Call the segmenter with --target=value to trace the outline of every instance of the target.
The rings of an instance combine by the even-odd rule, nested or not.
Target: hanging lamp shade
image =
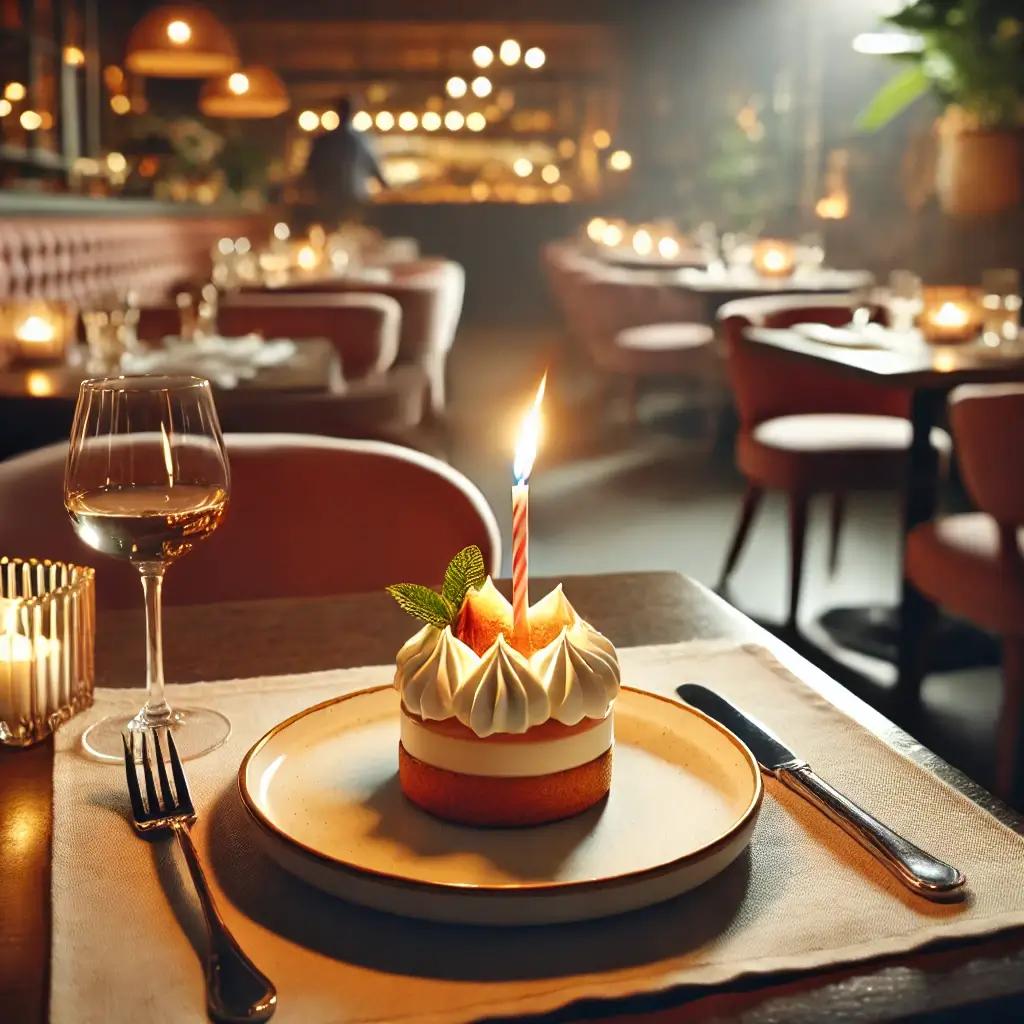
[[[127,69],[143,76],[158,77],[203,78],[228,73],[238,67],[239,61],[236,43],[226,27],[204,8],[189,4],[169,4],[159,6],[148,13],[136,24],[128,39],[125,61]]]
[[[211,117],[234,118],[270,118],[278,116],[288,109],[290,101],[285,85],[274,71],[264,66],[253,65],[206,81],[200,91],[199,106],[202,113]]]

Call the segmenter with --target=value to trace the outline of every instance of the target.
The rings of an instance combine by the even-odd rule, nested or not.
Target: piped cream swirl
[[[456,719],[481,737],[502,733],[521,733],[550,719],[571,726],[586,718],[602,719],[609,713],[620,686],[620,671],[616,651],[609,640],[578,616],[558,586],[531,609],[531,618],[565,623],[553,640],[526,659],[500,635],[482,656],[456,637],[450,627],[425,626],[402,647],[397,658],[395,684],[407,712],[428,720]]]

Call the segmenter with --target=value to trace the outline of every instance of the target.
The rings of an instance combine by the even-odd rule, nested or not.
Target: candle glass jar
[[[95,614],[94,569],[58,562],[4,558],[0,558],[0,744],[15,747],[26,747],[46,738],[58,725],[93,703]]]
[[[61,362],[65,360],[69,348],[74,341],[77,310],[67,303],[41,300],[14,300],[0,306],[0,335],[14,362],[28,365]]]
[[[985,270],[982,275],[983,339],[986,345],[995,348],[1016,348],[1020,339],[1021,295],[1021,281],[1019,272],[1012,268]]]
[[[953,345],[966,343],[977,339],[982,330],[982,295],[978,288],[958,286],[925,286],[922,291],[922,304],[918,319],[918,326],[925,340],[932,345]]]
[[[785,278],[792,275],[796,266],[796,249],[791,243],[776,239],[762,239],[754,244],[752,251],[752,261],[754,269],[760,276],[770,278]]]

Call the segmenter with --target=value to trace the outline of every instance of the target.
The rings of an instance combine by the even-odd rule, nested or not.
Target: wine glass
[[[136,715],[112,715],[90,727],[82,738],[86,751],[101,761],[123,761],[122,731],[158,727],[172,729],[177,749],[183,758],[195,758],[221,745],[230,733],[230,722],[216,711],[190,707],[171,708],[165,700],[161,632],[161,593],[165,570],[215,530],[225,514],[230,487],[229,465],[209,382],[197,377],[138,376],[85,380],[80,386],[65,473],[64,502],[78,537],[101,553],[129,561],[140,572],[146,612],[147,666],[147,702]]]

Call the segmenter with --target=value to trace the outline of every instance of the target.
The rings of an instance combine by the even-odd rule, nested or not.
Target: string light
[[[546,60],[546,55],[543,49],[539,47],[531,47],[526,52],[524,56],[524,62],[527,67],[531,69],[538,69],[543,66]]]
[[[569,159],[575,155],[577,148],[576,142],[571,138],[567,137],[560,140],[557,147],[558,155],[564,159]]]
[[[335,131],[340,125],[340,116],[336,110],[327,110],[320,116],[320,124],[323,129],[327,131]]]
[[[29,109],[22,112],[20,116],[20,123],[23,129],[27,131],[35,131],[41,127],[43,120],[40,114],[33,110]]]
[[[491,80],[485,76],[479,76],[474,78],[471,84],[471,88],[474,95],[480,98],[484,98],[490,95],[493,88]]]
[[[564,183],[559,183],[554,186],[551,193],[552,197],[556,202],[563,203],[571,201],[573,197],[573,193],[571,187]]]
[[[422,116],[421,121],[421,125],[424,130],[430,132],[437,131],[442,125],[442,118],[440,114],[435,111],[427,111]]]
[[[369,130],[373,125],[373,118],[366,110],[361,110],[354,113],[351,124],[354,131],[363,132]]]
[[[302,111],[298,116],[297,122],[299,126],[303,131],[310,132],[315,131],[319,125],[320,121],[319,116],[313,111],[308,109]]]
[[[623,231],[619,225],[613,223],[607,224],[602,234],[601,240],[604,245],[613,248],[621,244],[623,237]]]
[[[588,222],[586,230],[587,234],[591,241],[597,243],[602,241],[604,233],[608,226],[608,222],[603,218],[598,216],[593,218]]]
[[[415,113],[411,111],[403,111],[398,118],[398,124],[401,129],[405,131],[415,131],[419,124],[419,119]]]
[[[657,246],[660,257],[666,260],[672,260],[677,258],[680,254],[680,246],[678,241],[674,238],[670,236],[665,236],[660,239]]]
[[[382,110],[376,116],[375,123],[378,130],[386,132],[394,128],[395,124],[395,118],[393,114],[386,110]]]
[[[552,185],[558,182],[561,176],[559,168],[553,164],[546,164],[541,171],[541,177],[544,182]]]
[[[597,129],[592,136],[592,141],[595,147],[600,150],[607,149],[611,144],[611,134],[605,129]]]
[[[280,241],[285,241],[289,238],[291,233],[288,224],[282,221],[275,224],[273,230],[274,237]]]
[[[519,157],[513,162],[512,169],[517,176],[524,178],[528,177],[533,173],[534,167],[533,163],[526,157]]]
[[[113,151],[107,154],[106,161],[108,169],[115,174],[122,174],[127,168],[127,161],[124,155],[119,152]]]
[[[466,126],[470,131],[477,132],[483,131],[487,125],[487,120],[483,113],[475,111],[467,115],[466,120]]]
[[[627,150],[616,150],[610,155],[608,163],[610,168],[614,171],[619,172],[623,172],[629,170],[632,165],[632,156]]]
[[[464,97],[467,92],[467,85],[466,80],[458,76],[452,76],[446,83],[446,91],[449,96],[456,99]]]
[[[11,81],[6,84],[4,91],[4,98],[14,103],[21,101],[25,98],[27,90],[23,83],[15,81]]]
[[[85,61],[85,54],[81,48],[75,45],[67,45],[63,51],[63,61],[65,65],[75,67],[84,65]]]
[[[500,60],[507,66],[513,66],[520,60],[521,52],[520,44],[514,39],[509,38],[503,41],[500,46],[499,51]]]
[[[444,120],[444,124],[446,128],[452,131],[457,131],[462,129],[465,123],[465,117],[461,112],[453,110],[446,113]]]
[[[124,115],[131,111],[131,102],[127,96],[123,94],[116,94],[109,99],[110,106],[113,112],[118,115]]]
[[[475,65],[480,68],[487,68],[494,62],[494,52],[489,46],[481,45],[475,48],[472,53],[472,58]]]
[[[4,117],[11,113],[13,108],[11,103],[5,99],[0,99],[0,117]]]

